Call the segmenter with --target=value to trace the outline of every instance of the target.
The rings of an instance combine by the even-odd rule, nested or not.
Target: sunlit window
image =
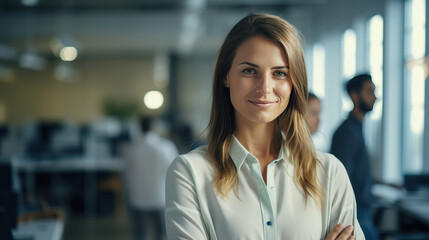
[[[382,105],[383,91],[383,18],[379,15],[375,15],[369,20],[368,25],[369,29],[368,42],[368,60],[370,73],[373,81],[376,87],[376,91],[375,93],[378,99],[375,104],[373,110],[370,114],[371,119],[380,119],[382,114],[382,110],[383,104]]]
[[[348,29],[344,32],[343,37],[343,72],[344,80],[348,80],[352,78],[356,73],[356,34],[352,29]],[[351,111],[353,107],[352,103],[347,94],[343,92],[342,97],[342,107],[345,112]]]
[[[313,82],[312,89],[315,94],[319,97],[323,98],[325,94],[325,49],[323,45],[318,43],[314,45],[313,50]]]
[[[356,63],[356,35],[354,31],[350,29],[348,29],[344,32],[343,39],[343,50],[344,56],[343,63],[344,61],[343,70],[344,75],[346,78],[350,78],[355,75]]]
[[[383,18],[379,15],[375,15],[369,19],[367,23],[366,54],[366,68],[372,76],[372,80],[376,88],[375,94],[377,98],[372,111],[368,112],[365,118],[364,129],[364,136],[365,136],[369,153],[373,162],[382,162],[382,145],[380,140],[381,136],[381,126],[383,102]]]
[[[424,62],[425,50],[425,40],[426,4],[425,0],[407,0],[406,5],[404,36],[405,42],[405,80],[406,82],[404,92],[405,103],[404,107],[405,112],[404,117],[404,135],[405,137],[403,171],[406,173],[417,173],[422,171],[423,161],[423,142],[424,120],[425,79],[427,76],[426,67]]]

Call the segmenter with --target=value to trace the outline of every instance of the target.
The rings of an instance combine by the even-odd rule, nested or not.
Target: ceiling
[[[206,8],[228,8],[264,6],[283,6],[300,5],[317,4],[325,2],[325,0],[90,0],[92,1],[84,0],[5,0],[1,0],[0,7],[4,9],[21,9],[30,7],[37,9],[49,8],[51,9],[67,7],[68,8],[84,8],[101,9],[112,8],[116,9],[120,8],[133,9],[139,8],[144,9],[174,9],[183,7],[198,6],[202,6]]]
[[[129,57],[150,54],[173,52],[180,54],[203,54],[216,52],[228,31],[239,19],[251,12],[268,12],[283,15],[292,9],[304,8],[325,3],[326,0],[177,0],[30,0],[1,0],[0,5],[0,64],[16,62],[26,54],[35,59],[46,59],[55,58],[55,49],[58,44],[77,47],[80,58],[99,56],[124,56]]]

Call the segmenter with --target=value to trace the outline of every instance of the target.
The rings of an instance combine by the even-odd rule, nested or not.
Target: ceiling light
[[[164,98],[161,92],[157,91],[148,91],[144,96],[144,103],[147,108],[152,109],[158,109],[163,105],[164,99]]]
[[[21,0],[21,2],[24,6],[31,7],[36,5],[37,3],[38,5],[39,0]]]
[[[64,61],[74,61],[76,58],[78,54],[77,49],[74,47],[63,47],[60,52],[60,58]]]

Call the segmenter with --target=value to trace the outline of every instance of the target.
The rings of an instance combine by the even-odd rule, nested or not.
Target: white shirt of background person
[[[173,142],[160,136],[154,132],[150,131],[145,134],[138,134],[134,139],[132,143],[123,147],[122,151],[122,155],[125,162],[124,176],[127,188],[130,203],[134,208],[141,209],[163,209],[165,204],[165,178],[168,167],[174,159],[180,154]]]

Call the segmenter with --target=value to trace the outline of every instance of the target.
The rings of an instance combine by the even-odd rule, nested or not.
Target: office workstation
[[[302,35],[308,87],[319,99],[318,128],[311,135],[316,151],[336,154],[332,147],[335,132],[354,109],[353,97],[349,96],[346,84],[353,77],[362,73],[371,75],[375,99],[371,110],[367,111],[361,123],[368,163],[363,173],[352,176],[348,165],[343,162],[354,187],[353,178],[371,179],[371,216],[381,239],[429,239],[429,114],[428,54],[429,48],[428,13],[429,5],[426,0],[302,0],[243,1],[205,0],[176,1],[172,0],[126,1],[42,0],[25,1],[2,0],[0,6],[0,167],[0,229],[18,239],[135,239],[137,224],[134,199],[145,199],[143,195],[158,196],[154,193],[142,193],[136,198],[130,193],[134,188],[151,189],[147,184],[131,183],[131,177],[146,182],[136,169],[142,166],[126,160],[142,152],[146,147],[131,149],[130,145],[143,143],[141,116],[153,119],[152,133],[156,133],[155,145],[162,146],[160,138],[170,141],[181,155],[208,142],[208,126],[211,113],[213,78],[218,51],[229,31],[235,23],[250,13],[268,13],[281,17],[295,26]],[[157,232],[155,220],[149,224],[147,234],[154,239]],[[163,189],[162,181],[152,180],[154,188]],[[155,170],[146,174],[154,179],[160,174]],[[354,189],[357,200],[360,196],[359,189]],[[45,234],[34,229],[46,229]],[[152,151],[145,156],[156,156]]]

